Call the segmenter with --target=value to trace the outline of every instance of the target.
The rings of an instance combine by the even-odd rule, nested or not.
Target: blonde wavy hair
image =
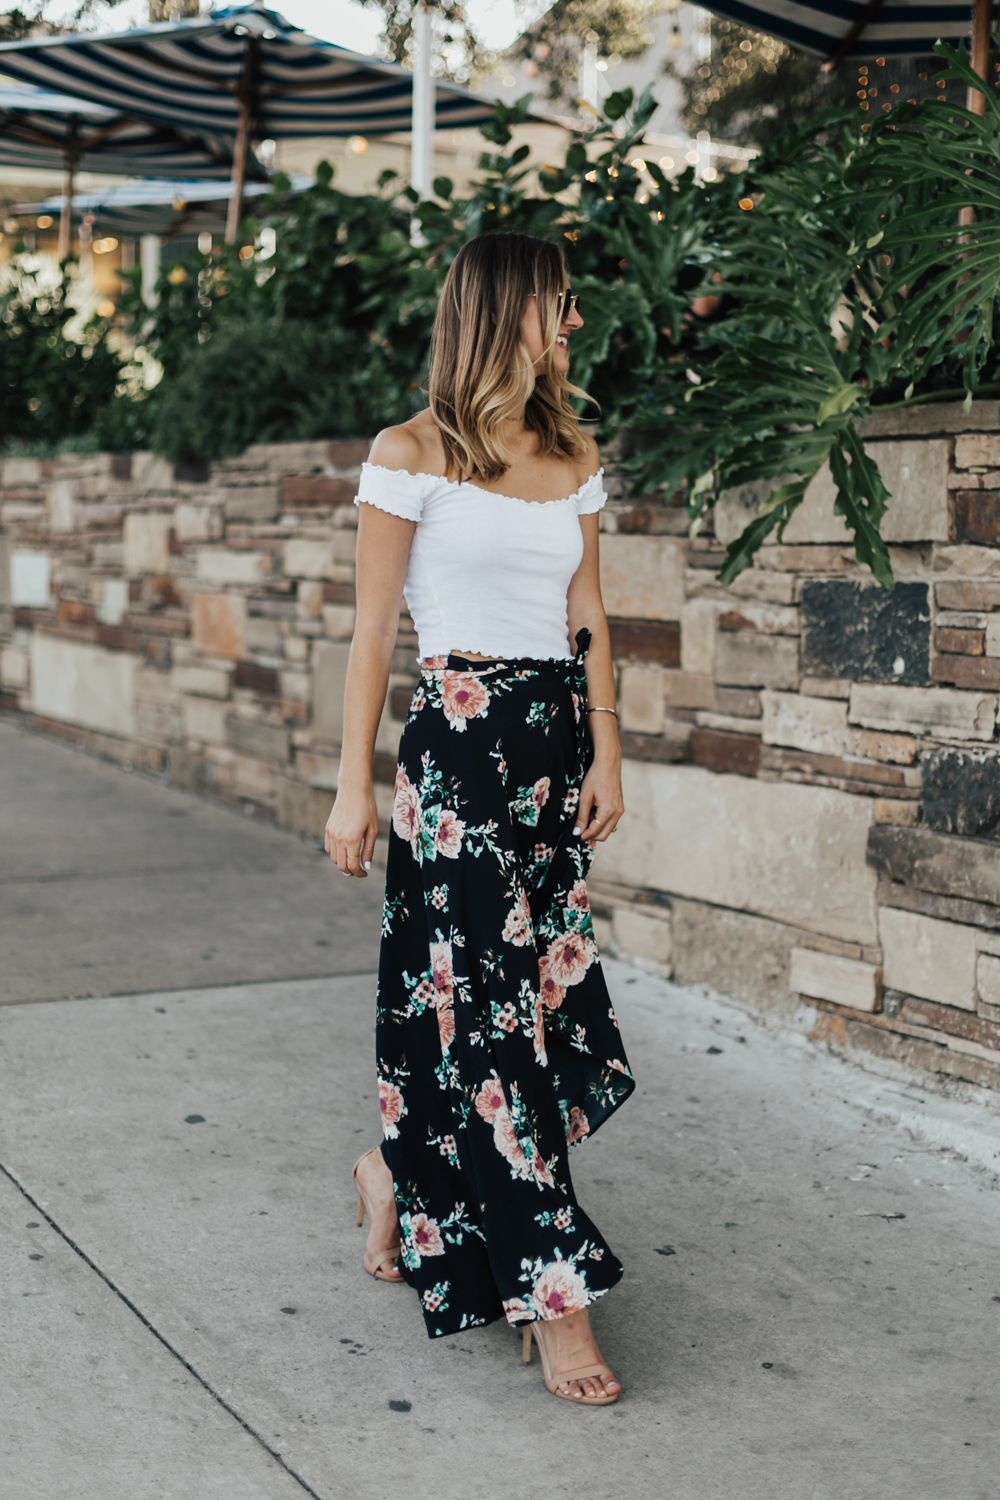
[[[558,454],[574,460],[586,457],[587,449],[570,398],[591,399],[555,368],[553,357],[560,325],[561,297],[568,277],[560,248],[552,242],[519,233],[489,233],[471,240],[458,252],[447,275],[434,327],[428,388],[430,410],[440,429],[450,472],[462,479],[478,476],[492,481],[503,476],[509,466],[500,438],[503,423],[524,410],[526,425],[539,435],[542,455]],[[537,375],[521,336],[521,319],[530,296],[537,298],[544,345],[544,369]]]

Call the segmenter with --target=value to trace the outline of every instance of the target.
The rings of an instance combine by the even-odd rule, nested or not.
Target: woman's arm
[[[570,586],[567,603],[570,643],[575,644],[576,633],[585,626],[591,633],[592,639],[586,662],[589,707],[616,708],[615,678],[608,625],[601,595],[599,567],[599,517],[596,513],[580,516],[580,523],[584,539],[584,556]],[[575,832],[587,842],[604,841],[613,832],[624,812],[621,782],[621,753],[616,716],[612,713],[592,712],[587,718],[594,749],[594,760],[583,782]]]
[[[326,827],[325,849],[342,873],[366,878],[378,832],[378,815],[373,791],[372,770],[375,739],[386,693],[392,655],[396,639],[406,570],[415,524],[363,503],[359,508],[356,574],[357,617],[349,658],[344,701],[344,724],[337,796]]]

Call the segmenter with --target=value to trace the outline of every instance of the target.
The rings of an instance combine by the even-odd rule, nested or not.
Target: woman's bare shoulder
[[[444,476],[446,467],[444,450],[438,427],[429,411],[423,411],[404,423],[386,428],[377,434],[369,454],[369,462],[388,469]]]
[[[601,466],[601,460],[600,451],[597,443],[593,437],[586,433],[581,434],[586,450],[585,455],[577,461],[577,466],[579,482],[582,484],[597,473]]]

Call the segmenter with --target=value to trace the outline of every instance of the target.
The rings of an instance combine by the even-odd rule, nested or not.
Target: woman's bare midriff
[[[493,661],[502,660],[501,658],[473,653],[469,651],[453,651],[448,654],[465,660],[477,662]]]

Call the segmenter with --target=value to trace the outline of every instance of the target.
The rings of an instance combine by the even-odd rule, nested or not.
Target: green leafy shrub
[[[359,362],[356,341],[338,327],[291,318],[259,322],[240,319],[221,325],[204,345],[194,344],[178,366],[156,405],[151,431],[152,445],[175,463],[194,458],[212,460],[242,451],[249,443],[350,436],[369,430],[371,410],[382,412],[386,421],[402,421],[413,415],[418,403],[397,392],[376,361]]]
[[[563,245],[586,321],[573,339],[573,376],[597,401],[602,439],[628,427],[636,492],[682,491],[695,532],[724,490],[755,486],[757,513],[730,549],[720,577],[731,581],[768,537],[778,539],[813,477],[828,462],[837,492],[835,506],[854,534],[857,555],[887,587],[893,579],[879,524],[890,497],[858,434],[858,421],[876,410],[1000,389],[1000,361],[992,330],[1000,284],[1000,105],[988,96],[983,117],[945,100],[899,105],[865,127],[842,111],[825,111],[787,132],[742,171],[704,183],[689,170],[670,181],[640,149],[654,101],[624,91],[605,100],[603,119],[568,147],[563,164],[531,171],[526,147],[509,148],[528,101],[496,111],[473,192],[460,198],[447,178],[436,179],[433,199],[419,203],[410,190],[357,197],[338,192],[325,165],[312,188],[293,201],[280,180],[265,213],[276,230],[275,252],[245,258],[229,246],[167,267],[154,312],[143,307],[134,275],[123,298],[126,337],[161,363],[164,379],[150,392],[123,366],[114,402],[60,346],[41,336],[42,307],[14,302],[0,342],[0,371],[11,370],[5,390],[30,389],[38,412],[57,427],[66,402],[93,411],[101,433],[139,433],[173,459],[222,457],[252,440],[369,434],[419,407],[429,335],[443,278],[460,245],[485,230],[514,229],[555,238]],[[941,77],[975,82],[965,54],[940,43]],[[21,350],[37,347],[38,365],[7,350],[21,339],[19,318],[31,332]],[[68,373],[63,393],[52,389],[59,360]]]
[[[74,280],[67,266],[55,279],[46,279],[35,256],[20,255],[7,267],[0,285],[0,443],[25,442],[51,444],[94,430],[111,402],[119,380],[119,360],[107,343],[108,320],[93,317],[82,326],[71,300]]]

